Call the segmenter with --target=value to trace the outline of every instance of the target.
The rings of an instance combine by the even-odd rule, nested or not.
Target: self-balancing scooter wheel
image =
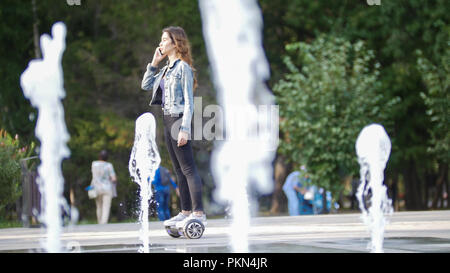
[[[205,229],[205,227],[202,222],[201,222],[197,220],[193,219],[186,222],[186,224],[181,228],[180,228],[185,237],[189,238],[190,239],[197,239],[201,237]]]

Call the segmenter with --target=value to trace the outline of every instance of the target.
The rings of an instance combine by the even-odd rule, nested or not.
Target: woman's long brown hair
[[[193,65],[193,60],[191,52],[191,48],[190,43],[186,34],[183,28],[176,26],[170,26],[163,29],[161,33],[167,32],[172,41],[175,45],[176,50],[179,58],[186,62],[191,68],[193,72],[194,78],[194,87],[193,85],[194,91],[197,87],[196,71]]]

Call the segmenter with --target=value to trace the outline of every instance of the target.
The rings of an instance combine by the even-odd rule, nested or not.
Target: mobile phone
[[[160,54],[161,56],[162,54],[161,49],[159,47],[158,50]]]

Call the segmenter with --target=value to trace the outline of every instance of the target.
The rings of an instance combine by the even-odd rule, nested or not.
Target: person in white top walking
[[[95,200],[96,202],[96,210],[97,220],[99,224],[105,224],[108,222],[112,198],[117,196],[116,186],[117,180],[116,175],[114,171],[113,165],[107,161],[108,155],[106,150],[102,150],[99,155],[99,160],[93,161],[92,164],[92,179],[91,186],[95,189],[97,196]]]

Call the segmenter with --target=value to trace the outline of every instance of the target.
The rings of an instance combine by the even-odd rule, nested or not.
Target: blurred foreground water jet
[[[359,202],[359,206],[362,212],[362,219],[367,226],[371,234],[371,241],[368,246],[371,251],[378,253],[383,252],[383,243],[385,226],[387,222],[384,216],[386,214],[392,214],[393,210],[392,205],[392,201],[388,198],[387,191],[387,187],[383,184],[385,167],[390,155],[391,147],[390,139],[382,126],[378,124],[372,124],[363,128],[358,137],[356,143],[356,152],[358,157],[358,161],[360,165],[360,184],[356,194]]]
[[[278,144],[278,107],[274,105],[274,97],[264,84],[270,77],[269,66],[265,56],[262,44],[262,16],[256,0],[201,0],[199,1],[207,50],[212,69],[214,82],[218,95],[218,100],[223,110],[226,137],[225,141],[216,141],[212,157],[212,171],[217,188],[215,194],[216,200],[230,202],[233,221],[230,231],[231,243],[234,252],[248,252],[248,233],[250,225],[249,203],[247,189],[248,184],[252,183],[260,193],[267,194],[273,191],[273,171],[272,164]]]
[[[41,163],[38,168],[39,178],[39,189],[41,193],[42,211],[40,219],[46,226],[47,235],[45,246],[46,252],[61,252],[60,235],[62,231],[62,208],[67,207],[67,203],[63,196],[64,179],[62,175],[61,166],[62,160],[71,154],[66,144],[69,139],[69,135],[65,123],[63,105],[61,101],[65,96],[65,91],[63,85],[63,72],[61,62],[65,46],[66,28],[63,22],[56,22],[52,28],[52,38],[47,34],[43,34],[40,39],[40,43],[43,59],[32,60],[21,76],[20,81],[24,96],[28,98],[33,106],[38,108],[38,115],[35,133],[41,143],[39,155]]]
[[[159,166],[161,161],[157,146],[155,137],[156,123],[154,116],[150,113],[145,113],[137,118],[135,126],[135,138],[129,162],[129,171],[132,178],[140,187],[140,215],[139,220],[141,224],[140,237],[143,244],[139,251],[145,253],[149,253],[149,226],[148,222],[149,212],[149,203],[152,193],[151,186],[155,173]]]

